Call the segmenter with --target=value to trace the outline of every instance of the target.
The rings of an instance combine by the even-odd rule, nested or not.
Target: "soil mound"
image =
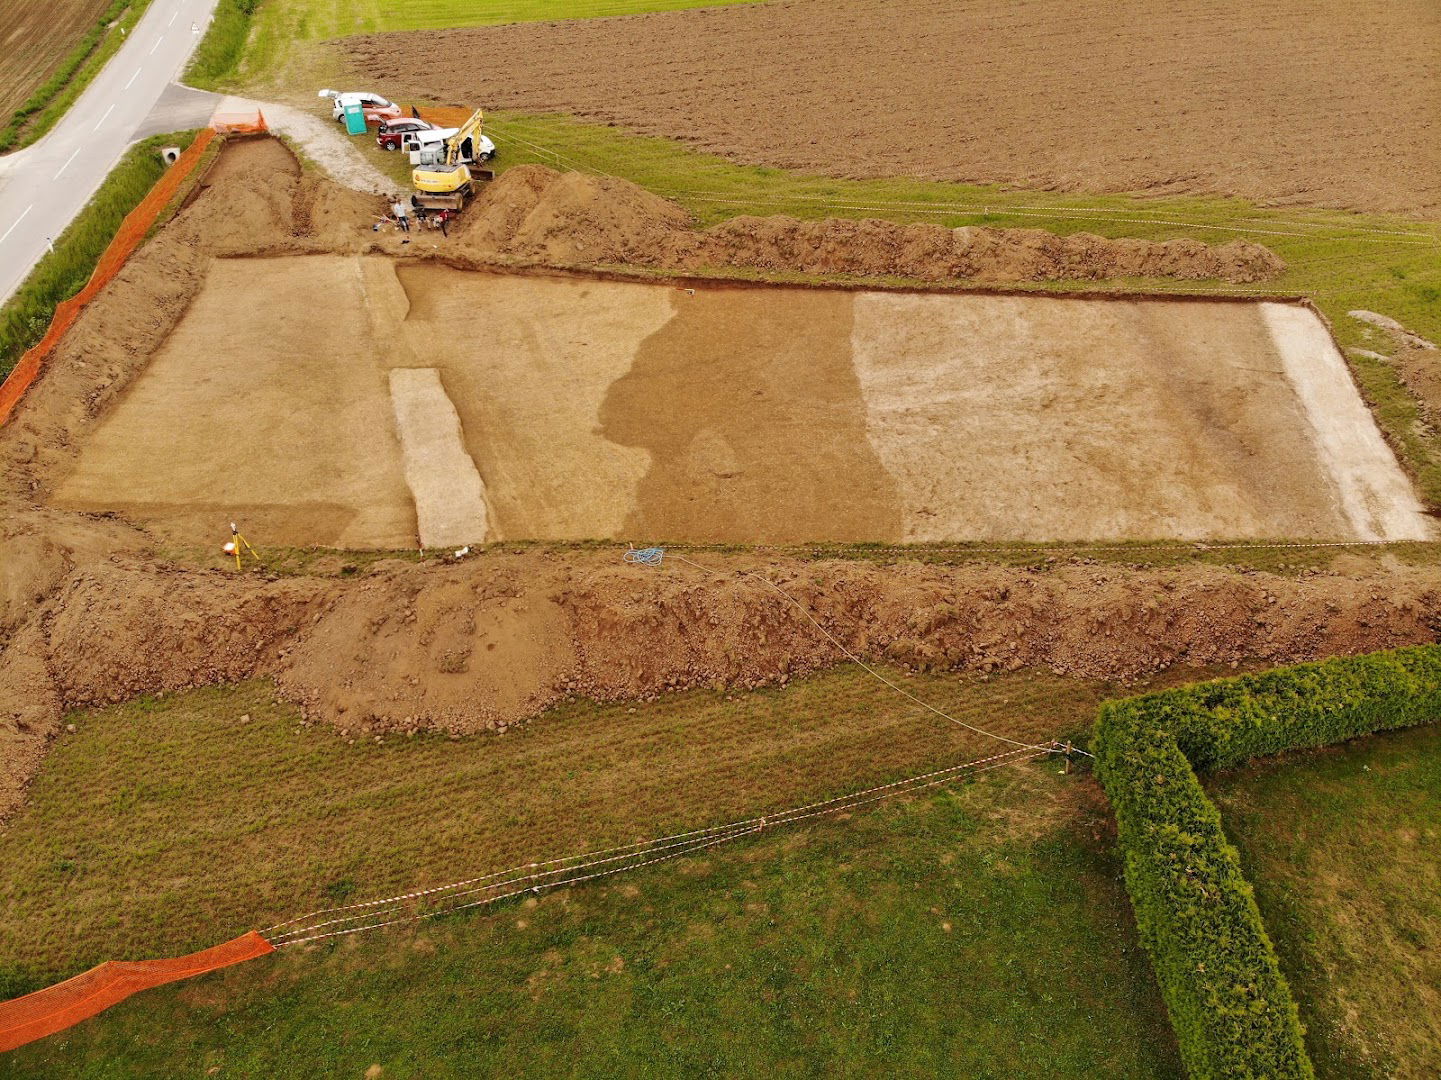
[[[1086,233],[1063,236],[1034,229],[950,228],[925,224],[903,225],[875,219],[802,221],[788,216],[740,216],[698,232],[684,209],[627,181],[572,172],[561,174],[542,166],[523,166],[504,172],[456,234],[463,248],[478,260],[500,255],[561,266],[629,264],[688,271],[722,268],[900,277],[931,281],[962,279],[989,282],[1146,277],[1259,282],[1283,272],[1286,264],[1266,247],[1240,239],[1216,247],[1189,239],[1154,242],[1132,239],[1111,240]]]

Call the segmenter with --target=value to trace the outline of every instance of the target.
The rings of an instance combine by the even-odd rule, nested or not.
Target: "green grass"
[[[79,1027],[8,1056],[9,1076],[126,1076],[358,1076],[377,1063],[387,1078],[507,1075],[605,1077],[778,1076],[1171,1077],[1180,1075],[1165,1017],[1135,935],[1090,783],[1045,762],[994,772],[947,791],[723,847],[706,856],[498,908],[314,947],[296,947],[201,980],[144,994]],[[13,875],[57,908],[116,863],[127,863],[102,917],[112,948],[134,955],[190,904],[186,897],[202,879],[235,890],[267,860],[295,859],[333,896],[368,896],[373,881],[360,861],[406,862],[443,832],[485,844],[470,807],[505,799],[484,784],[436,783],[433,751],[464,760],[469,744],[406,742],[341,748],[339,760],[263,719],[228,733],[233,752],[177,773],[170,748],[211,722],[153,706],[94,717],[56,750],[30,803],[50,824],[38,834],[21,821],[3,841],[7,860],[20,853],[27,864]],[[257,744],[272,744],[314,777],[317,790],[297,808],[294,784],[275,785],[275,764]],[[405,803],[379,797],[367,758],[379,756]],[[5,919],[57,940],[68,932],[61,920],[39,928],[11,901]],[[144,738],[110,739],[97,728],[144,725]],[[166,869],[136,858],[174,847],[180,853]],[[269,829],[277,816],[297,821],[287,841]],[[564,803],[567,785],[552,780],[547,797]],[[330,850],[365,846],[366,859]]]
[[[150,4],[150,0],[114,0],[87,34],[62,60],[54,73],[0,126],[0,153],[30,145],[50,131],[99,72],[121,47]]]
[[[165,145],[189,146],[195,132],[163,134],[146,139],[131,148],[106,178],[95,195],[54,243],[54,251],[46,254],[7,302],[0,309],[0,378],[9,373],[22,354],[44,336],[57,304],[81,291],[126,215],[144,198],[166,169],[157,151]]]
[[[1333,750],[1293,755],[1215,779],[1209,784],[1246,870],[1308,1028],[1308,1049],[1322,1078],[1433,1077],[1441,1073],[1441,731],[1429,727],[1368,739]]]
[[[213,89],[234,73],[252,29],[252,18],[262,0],[219,0],[205,35],[196,48],[186,69],[184,79],[187,84],[199,88]]]
[[[435,733],[347,740],[329,726],[310,727],[263,682],[201,690],[73,716],[80,732],[55,744],[22,809],[0,834],[0,958],[31,985],[48,983],[113,956],[180,953],[326,904],[328,886],[349,880],[359,896],[383,896],[530,861],[776,810],[994,753],[997,745],[921,712],[858,669],[846,666],[780,689],[744,694],[697,690],[638,705],[565,704],[505,735],[453,740]],[[1030,741],[1078,733],[1114,684],[1022,671],[998,678],[899,675],[918,692],[971,724]]]

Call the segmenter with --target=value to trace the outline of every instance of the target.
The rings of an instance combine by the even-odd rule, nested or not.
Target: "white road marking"
[[[126,83],[124,89],[128,90],[140,73],[140,69],[137,69],[135,73],[131,76],[130,80]]]
[[[77,147],[77,148],[57,172],[53,177],[57,179],[74,160],[79,153],[81,148]]]
[[[14,230],[33,208],[33,203],[24,210],[10,227],[3,235],[0,235],[0,243],[2,243]]]
[[[104,124],[106,120],[115,107],[113,102],[108,108],[95,126],[93,130],[98,131]]]
[[[147,55],[153,54],[163,41],[163,37],[158,38]]]
[[[173,25],[173,24],[179,13],[178,7],[172,14],[167,26]]]

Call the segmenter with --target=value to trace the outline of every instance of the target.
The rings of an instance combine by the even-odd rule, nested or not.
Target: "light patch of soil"
[[[1441,142],[1436,137],[1441,87],[1441,8],[1431,0],[1396,0],[1383,4],[1289,0],[1182,0],[1162,5],[1139,0],[1030,0],[1002,5],[966,0],[788,0],[730,8],[344,39],[334,47],[360,76],[396,95],[525,111],[565,113],[687,143],[734,160],[848,177],[912,176],[1009,184],[1039,189],[1235,195],[1271,203],[1339,207],[1434,217],[1441,212]]]
[[[113,511],[151,526],[156,536],[199,543],[221,539],[229,519],[243,521],[246,533],[270,544],[411,548],[417,533],[415,507],[405,479],[389,395],[354,258],[320,255],[302,259],[218,260],[209,267],[205,286],[143,375],[83,443],[73,472],[58,482],[52,506],[80,511]]]

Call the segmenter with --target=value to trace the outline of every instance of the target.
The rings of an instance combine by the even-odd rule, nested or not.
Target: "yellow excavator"
[[[478,181],[494,179],[493,170],[479,167],[495,156],[495,145],[483,132],[483,111],[478,109],[459,127],[448,131],[418,132],[412,136],[412,160],[416,165],[411,176],[415,191],[412,197],[413,206],[425,209],[461,210],[478,191]]]

